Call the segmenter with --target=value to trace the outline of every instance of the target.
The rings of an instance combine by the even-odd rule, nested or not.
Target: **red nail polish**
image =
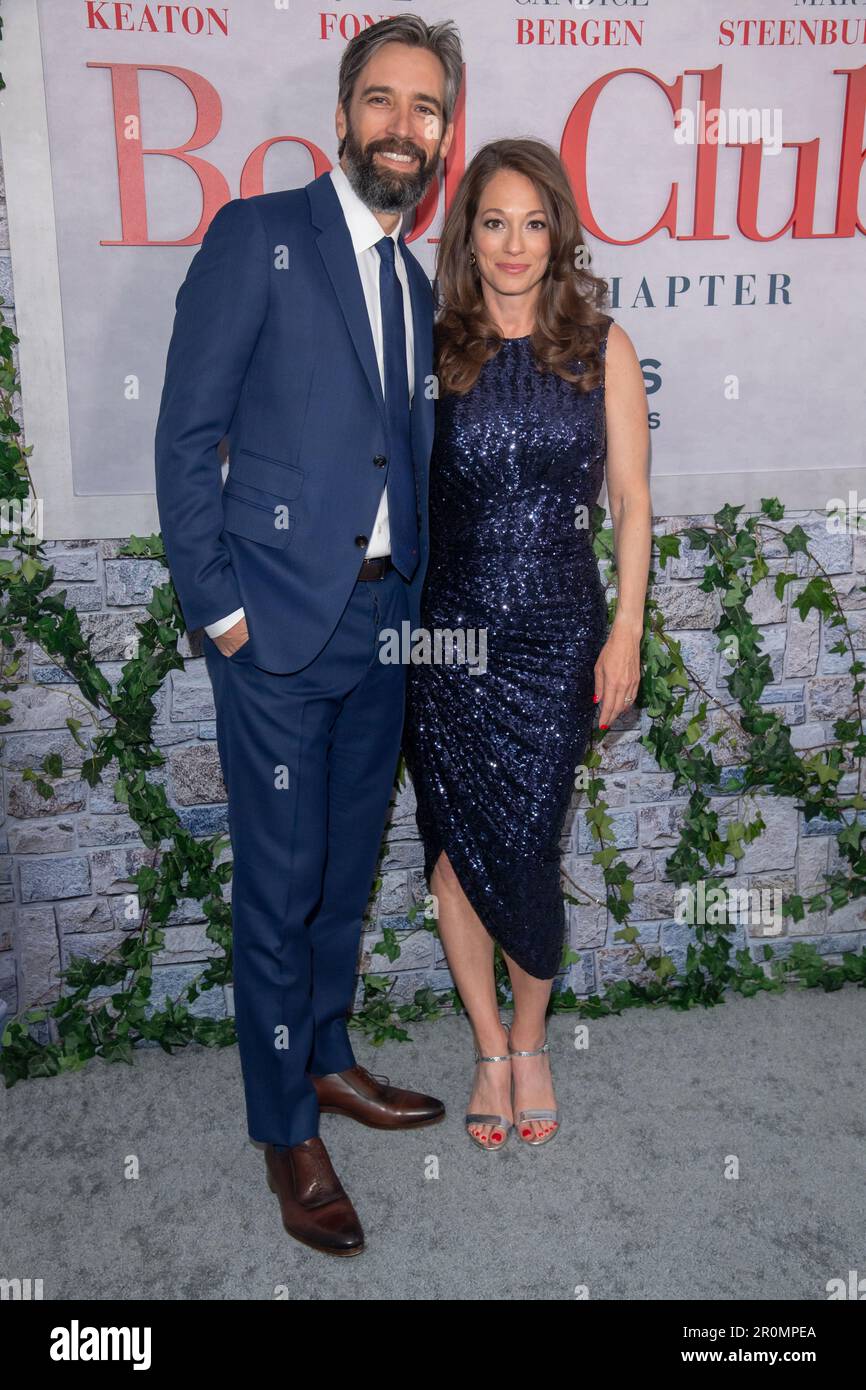
[[[594,703],[598,703],[599,697],[598,695],[594,694],[593,697],[593,701]]]
[[[605,724],[600,724],[599,727],[602,730],[606,730],[610,727],[609,726]]]

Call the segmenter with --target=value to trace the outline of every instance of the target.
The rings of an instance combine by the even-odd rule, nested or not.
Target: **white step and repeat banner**
[[[790,507],[825,507],[828,498],[864,495],[866,308],[861,180],[866,104],[866,4],[779,0],[462,0],[380,0],[372,12],[345,0],[235,0],[227,5],[143,3],[137,0],[8,0],[4,5],[2,128],[26,425],[48,538],[120,536],[159,529],[153,494],[153,434],[177,288],[212,216],[225,199],[304,184],[336,161],[335,113],[338,64],[346,43],[360,28],[388,14],[413,11],[430,21],[452,17],[462,33],[466,67],[456,138],[446,171],[417,215],[410,243],[430,276],[444,209],[472,152],[489,139],[525,135],[548,140],[565,160],[592,252],[592,269],[610,281],[612,314],[631,336],[645,370],[652,429],[653,498],[657,514],[695,513],[776,494]]]

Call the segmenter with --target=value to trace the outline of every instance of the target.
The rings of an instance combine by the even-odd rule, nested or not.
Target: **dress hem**
[[[461,872],[461,865],[456,863],[451,849],[444,841],[437,828],[437,839],[429,841],[438,847],[432,859],[427,847],[428,843],[421,831],[425,847],[424,877],[429,891],[433,892],[430,882],[433,870],[442,853],[446,853],[461,889],[490,937],[523,971],[534,978],[542,980],[553,980],[559,972],[560,966],[551,974],[541,973],[518,958],[518,953],[507,947],[486,920],[474,895],[469,889],[474,887],[471,882],[471,877],[464,878]],[[563,934],[563,942],[560,943],[559,956],[561,960],[565,934]],[[458,852],[457,859],[462,858]]]

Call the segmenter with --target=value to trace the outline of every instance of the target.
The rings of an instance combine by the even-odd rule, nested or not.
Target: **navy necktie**
[[[379,283],[384,353],[384,390],[388,437],[388,466],[387,481],[388,511],[392,564],[409,581],[418,564],[419,552],[416,487],[412,453],[403,290],[396,271],[394,238],[385,235],[376,245],[380,256]]]

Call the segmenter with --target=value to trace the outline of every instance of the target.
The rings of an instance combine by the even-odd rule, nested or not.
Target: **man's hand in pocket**
[[[241,618],[233,627],[213,639],[220,651],[227,657],[232,655],[250,639],[245,618]]]

